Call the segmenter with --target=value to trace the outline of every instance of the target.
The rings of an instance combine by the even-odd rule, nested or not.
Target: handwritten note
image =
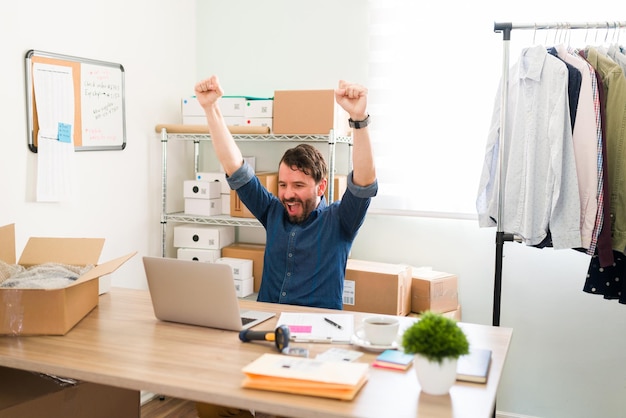
[[[82,146],[108,146],[121,145],[124,141],[125,129],[123,93],[123,73],[119,68],[109,67],[83,63],[81,67],[81,97],[82,131]]]

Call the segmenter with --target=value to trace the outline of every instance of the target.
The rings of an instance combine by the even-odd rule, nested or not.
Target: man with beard
[[[369,117],[367,113],[367,89],[360,85],[340,81],[335,93],[336,102],[350,115],[349,123],[353,128],[353,170],[348,176],[347,189],[341,200],[328,205],[324,195],[327,185],[328,168],[322,154],[313,146],[304,143],[285,152],[279,164],[278,173],[278,198],[265,189],[246,162],[228,129],[219,109],[218,100],[223,94],[217,76],[212,76],[197,83],[194,92],[205,112],[214,149],[227,177],[230,187],[235,190],[243,203],[265,228],[266,234],[263,274],[257,301],[338,309],[342,309],[343,284],[347,260],[352,244],[363,221],[371,199],[377,193],[377,183],[373,156],[368,129]]]

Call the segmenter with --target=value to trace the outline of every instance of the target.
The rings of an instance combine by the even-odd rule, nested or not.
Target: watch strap
[[[360,121],[356,121],[351,118],[349,118],[349,125],[351,128],[360,129],[365,127],[369,125],[370,121],[370,115],[368,114],[366,118]]]

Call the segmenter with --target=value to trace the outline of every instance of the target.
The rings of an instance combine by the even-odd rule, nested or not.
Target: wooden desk
[[[479,384],[457,382],[446,397],[421,394],[414,370],[399,372],[371,368],[370,379],[353,401],[342,401],[240,388],[243,377],[242,368],[263,353],[275,351],[271,342],[240,343],[237,332],[217,330],[158,321],[154,316],[148,291],[115,288],[100,297],[99,306],[64,336],[0,337],[0,365],[137,390],[143,390],[168,396],[256,410],[283,416],[304,417],[490,417],[494,408],[497,390],[512,333],[512,329],[461,323],[472,345],[491,347],[493,355],[488,384]],[[279,313],[283,311],[322,312],[326,310],[255,302],[242,300],[240,305]],[[312,357],[332,346],[327,344],[297,344],[309,348]],[[277,318],[259,325],[258,329],[273,329]],[[366,352],[358,361],[371,362],[377,354]],[[351,312],[357,321],[367,314]]]

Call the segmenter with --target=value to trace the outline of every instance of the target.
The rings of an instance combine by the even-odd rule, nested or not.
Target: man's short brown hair
[[[328,175],[328,170],[327,165],[323,156],[319,150],[309,144],[299,144],[299,145],[286,151],[283,156],[279,164],[279,165],[283,163],[292,169],[296,168],[305,174],[311,176],[317,184]]]

